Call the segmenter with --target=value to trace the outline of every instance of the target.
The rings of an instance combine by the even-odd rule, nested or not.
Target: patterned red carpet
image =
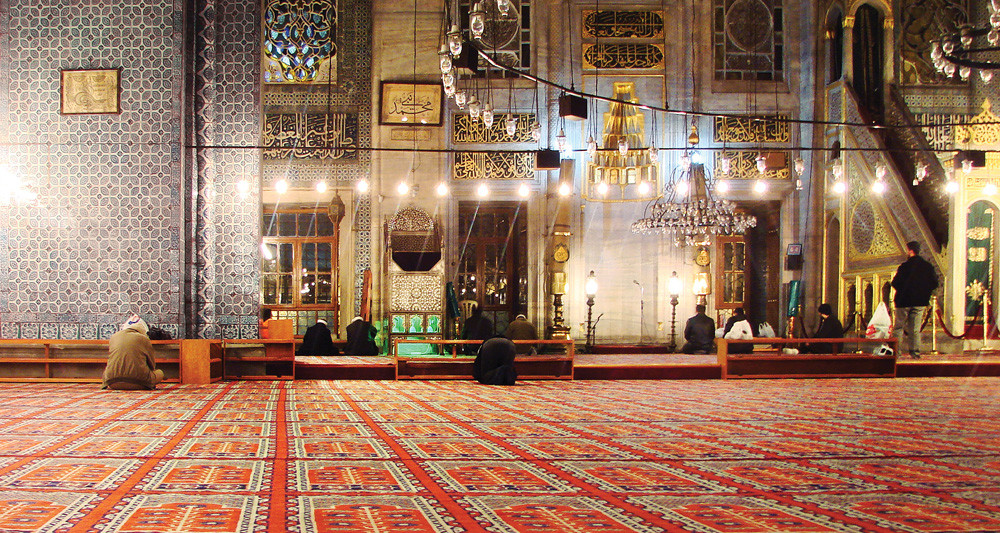
[[[196,387],[174,386],[151,392],[103,392],[86,385],[0,384],[0,531],[246,532],[588,531],[811,531],[1000,531],[1000,377],[868,380],[533,382],[506,389],[463,382],[388,382],[366,381],[232,382]]]

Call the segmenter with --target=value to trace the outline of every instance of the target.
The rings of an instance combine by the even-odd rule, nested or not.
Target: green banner
[[[797,316],[800,305],[801,289],[801,284],[800,280],[793,280],[789,282],[789,296],[787,310],[787,317],[793,317]]]
[[[967,219],[967,261],[965,286],[966,300],[965,311],[967,324],[975,319],[982,318],[982,308],[983,296],[993,285],[992,275],[994,256],[994,241],[995,209],[991,203],[982,200],[974,203],[969,207]]]

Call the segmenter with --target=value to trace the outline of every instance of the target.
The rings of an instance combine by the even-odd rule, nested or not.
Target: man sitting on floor
[[[305,333],[301,344],[296,352],[296,355],[305,356],[338,356],[339,352],[333,343],[331,331],[328,327],[326,320],[320,318],[316,323],[308,328]]]
[[[149,329],[146,323],[137,315],[132,315],[109,340],[109,355],[103,378],[103,389],[124,390],[154,390],[157,383],[163,381],[164,375],[162,370],[156,368],[151,341],[147,334]]]
[[[706,308],[705,304],[696,304],[696,314],[687,320],[684,332],[684,337],[686,342],[682,348],[682,352],[686,354],[706,354],[714,352],[715,324],[714,320],[705,314]]]
[[[480,347],[473,365],[473,377],[482,384],[495,385],[514,385],[517,375],[514,368],[515,356],[515,346],[512,341],[504,337],[495,337],[485,341]]]

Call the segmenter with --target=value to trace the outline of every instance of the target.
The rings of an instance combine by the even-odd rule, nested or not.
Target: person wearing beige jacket
[[[146,323],[137,315],[132,315],[109,340],[109,355],[103,378],[103,389],[124,390],[152,390],[164,377],[164,372],[156,367],[153,355],[153,347],[147,334],[149,329]]]

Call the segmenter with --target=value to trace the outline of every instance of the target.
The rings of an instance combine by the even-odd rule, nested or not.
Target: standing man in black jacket
[[[920,358],[920,327],[932,293],[938,286],[938,279],[933,267],[929,262],[919,256],[920,244],[916,241],[907,242],[908,259],[899,266],[891,283],[895,290],[894,305],[893,336],[897,338],[901,351],[905,344],[909,353],[915,360]],[[906,337],[904,342],[904,332]]]

